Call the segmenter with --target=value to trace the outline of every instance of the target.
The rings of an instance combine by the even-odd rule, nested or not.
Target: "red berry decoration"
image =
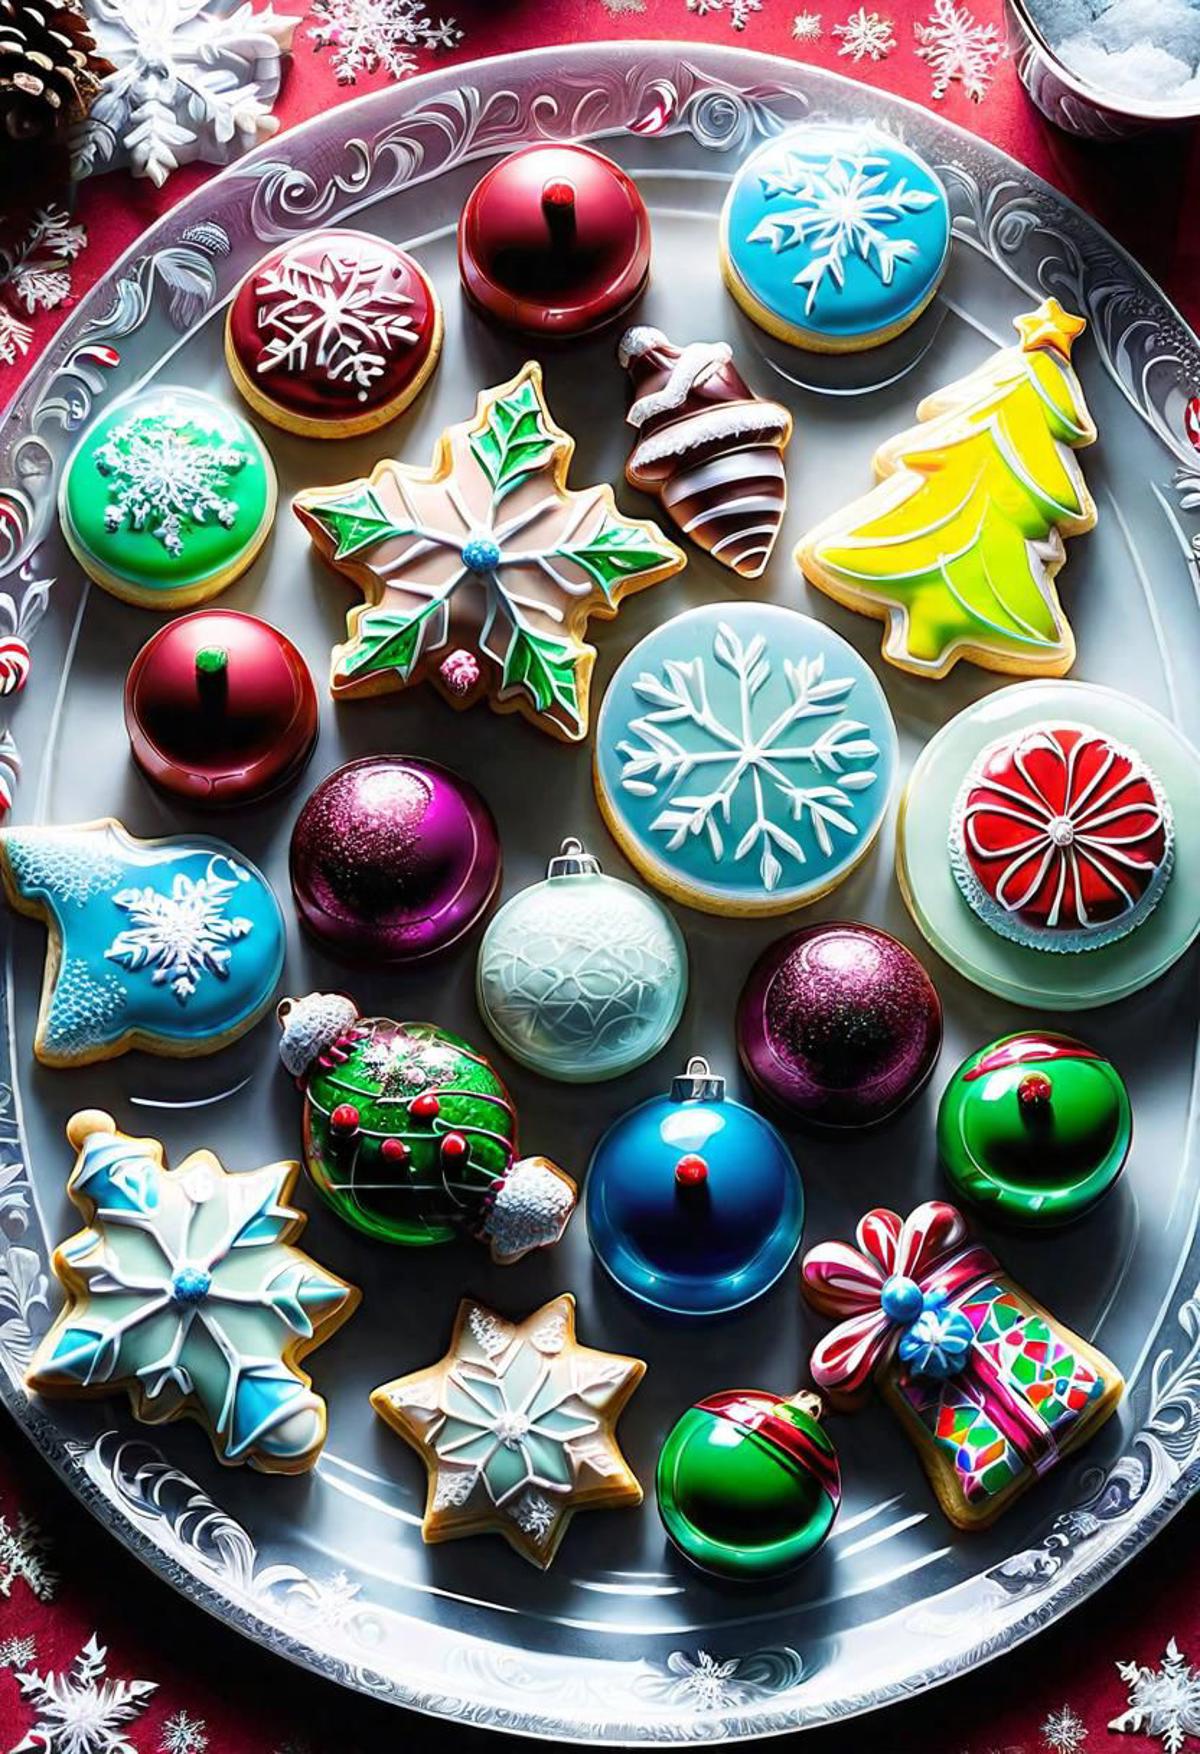
[[[414,1119],[425,1121],[432,1121],[440,1114],[440,1103],[436,1094],[427,1091],[420,1094],[414,1098],[410,1104],[409,1112]]]
[[[343,1102],[335,1107],[330,1116],[330,1124],[335,1133],[345,1136],[357,1132],[360,1122],[359,1110],[352,1104]]]
[[[461,1133],[451,1132],[444,1135],[440,1144],[440,1152],[443,1159],[459,1162],[465,1160],[469,1153],[469,1145],[467,1140]]]
[[[1043,1107],[1049,1103],[1052,1095],[1052,1085],[1050,1077],[1044,1073],[1030,1072],[1020,1079],[1017,1090],[1018,1099],[1024,1108],[1033,1109]]]
[[[951,857],[959,887],[978,916],[999,935],[1029,947],[1066,952],[1089,950],[1112,942],[1139,927],[1157,904],[1169,878],[1174,857],[1172,812],[1161,784],[1136,751],[1085,725],[1039,724],[1012,734],[984,750],[958,797],[951,829]]]
[[[402,1167],[411,1160],[411,1154],[410,1149],[402,1139],[392,1136],[384,1138],[380,1144],[380,1155],[385,1161],[394,1166]]]
[[[706,1182],[708,1177],[708,1166],[706,1161],[700,1154],[689,1153],[680,1157],[675,1167],[675,1181],[681,1187],[696,1187]]]

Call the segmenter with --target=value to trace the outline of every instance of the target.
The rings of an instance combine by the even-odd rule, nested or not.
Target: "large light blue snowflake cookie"
[[[761,327],[791,344],[819,351],[854,351],[884,342],[912,323],[932,298],[945,270],[951,237],[948,199],[940,180],[916,152],[874,126],[809,123],[767,142],[743,164],[732,184],[721,218],[721,259],[727,286],[743,309]]]
[[[136,1047],[172,1057],[212,1054],[250,1028],[269,1007],[282,970],[286,934],[279,905],[266,877],[225,842],[204,836],[138,840],[113,819],[66,827],[17,828],[0,831],[0,880],[11,906],[46,923],[50,941],[33,1051],[43,1064],[66,1067],[111,1058]]]
[[[293,1474],[313,1466],[326,1437],[326,1407],[299,1362],[349,1317],[361,1294],[292,1245],[307,1220],[287,1203],[300,1166],[290,1161],[230,1175],[210,1151],[196,1151],[168,1173],[158,1140],[128,1138],[104,1112],[80,1111],[68,1122],[67,1137],[78,1155],[67,1189],[87,1226],[56,1249],[52,1265],[68,1296],[66,1305],[38,1348],[26,1380],[33,1391],[52,1396],[103,1395],[128,1390],[136,1417],[151,1424],[189,1415],[207,1427],[220,1461]]]
[[[595,759],[596,793],[607,824],[624,853],[649,881],[669,895],[707,912],[740,915],[781,913],[815,900],[839,884],[869,851],[886,813],[897,766],[897,737],[886,698],[872,671],[847,642],[827,627],[787,608],[765,603],[725,603],[694,609],[657,628],[625,658],[609,686],[599,715]]]

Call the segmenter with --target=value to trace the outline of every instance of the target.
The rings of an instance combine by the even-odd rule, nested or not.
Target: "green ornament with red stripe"
[[[1000,1038],[968,1057],[955,1072],[938,1106],[938,1147],[943,1170],[958,1195],[995,1218],[1026,1226],[1053,1227],[1077,1219],[1112,1189],[1121,1173],[1132,1144],[1132,1110],[1125,1083],[1115,1065],[1103,1054],[1073,1037],[1037,1029]]]
[[[833,1525],[841,1499],[840,1470],[835,1448],[820,1422],[821,1399],[804,1391],[785,1398],[761,1390],[729,1390],[709,1396],[687,1409],[668,1435],[658,1458],[656,1483],[659,1512],[671,1542],[698,1568],[728,1580],[748,1582],[776,1577],[798,1567],[822,1546]]]
[[[545,1157],[517,1157],[517,1115],[505,1086],[489,1062],[466,1041],[431,1024],[361,1017],[353,1001],[339,994],[312,994],[280,1004],[280,1058],[304,1094],[304,1164],[316,1189],[345,1222],[377,1240],[413,1247],[445,1244],[466,1231],[490,1245],[493,1259],[503,1265],[560,1239],[576,1203],[576,1183]]]

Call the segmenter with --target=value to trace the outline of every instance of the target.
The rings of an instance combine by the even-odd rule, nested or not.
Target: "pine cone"
[[[764,571],[783,518],[787,495],[782,453],[790,439],[793,422],[787,408],[752,393],[732,363],[728,344],[695,342],[680,350],[655,328],[631,328],[619,344],[619,360],[629,371],[636,396],[626,418],[639,434],[625,468],[629,484],[655,494],[678,527],[702,548],[743,577],[756,578]]]
[[[87,114],[99,90],[102,77],[113,70],[111,63],[95,52],[95,43],[78,0],[59,5],[55,0],[0,0],[0,136],[19,143],[55,137]]]

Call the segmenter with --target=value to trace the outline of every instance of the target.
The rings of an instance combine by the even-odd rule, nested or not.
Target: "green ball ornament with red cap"
[[[681,1553],[698,1568],[722,1578],[746,1582],[772,1578],[796,1568],[820,1548],[833,1525],[841,1499],[840,1468],[834,1446],[819,1421],[821,1406],[818,1396],[805,1392],[782,1398],[761,1390],[730,1390],[709,1396],[689,1408],[672,1428],[660,1452],[656,1476],[658,1507],[668,1536]]]

